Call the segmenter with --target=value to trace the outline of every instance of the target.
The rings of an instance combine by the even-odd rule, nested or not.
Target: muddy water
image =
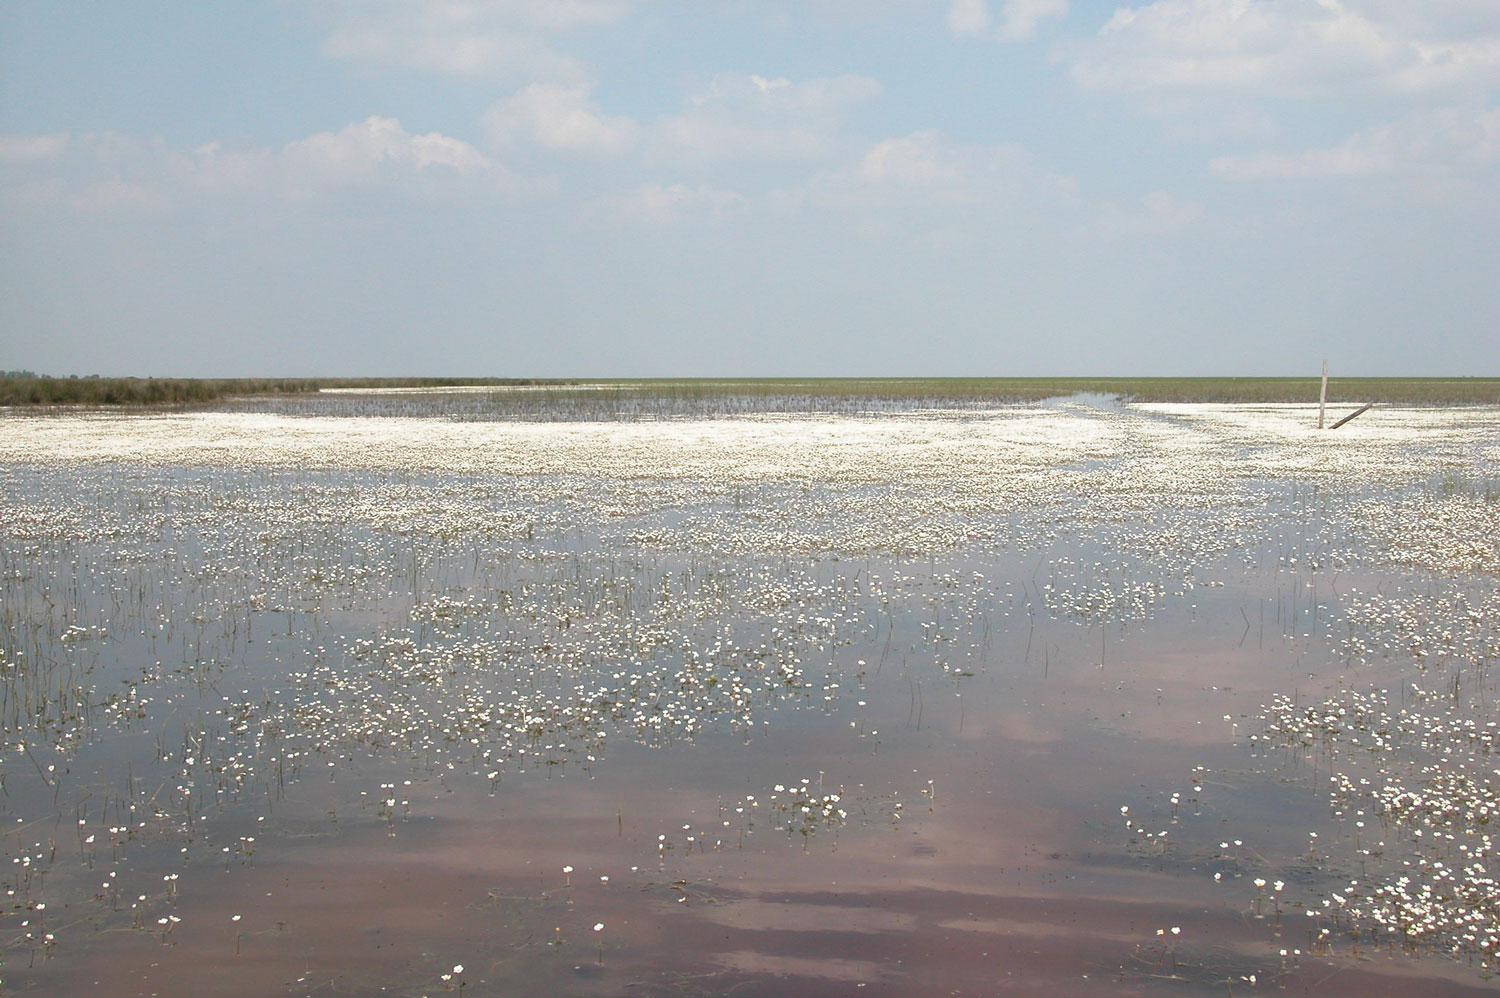
[[[416,469],[365,457],[338,465],[337,419],[325,440],[266,443],[264,415],[226,415],[209,427],[63,418],[0,428],[7,496],[3,524],[6,915],[4,985],[14,992],[140,994],[812,994],[1175,993],[1464,994],[1488,991],[1483,948],[1440,934],[1396,935],[1339,907],[1352,882],[1384,883],[1426,845],[1372,814],[1359,829],[1328,800],[1329,774],[1377,774],[1329,745],[1267,735],[1264,707],[1280,695],[1306,705],[1379,690],[1411,710],[1432,708],[1410,684],[1444,689],[1452,668],[1468,668],[1442,709],[1488,723],[1487,646],[1426,663],[1399,641],[1377,652],[1348,643],[1374,625],[1350,614],[1353,599],[1403,592],[1407,639],[1422,600],[1491,598],[1493,575],[1412,562],[1361,509],[1431,503],[1470,560],[1496,510],[1483,496],[1368,468],[1444,466],[1458,446],[1472,476],[1489,467],[1468,423],[1430,445],[1410,443],[1408,420],[1362,440],[1370,462],[1339,478],[1299,440],[1264,450],[1194,417],[1050,406],[947,421],[911,416],[774,425],[777,441],[826,437],[830,465],[797,457],[766,479],[735,472],[769,451],[721,439],[717,422],[634,432],[632,465],[562,477],[510,437],[523,470],[454,467],[442,445]],[[907,457],[952,469],[952,486],[887,468],[882,435],[905,419]],[[360,437],[407,448],[417,420],[361,420]],[[194,433],[213,434],[214,458],[192,460]],[[320,430],[277,416],[285,439]],[[996,438],[984,448],[966,443],[977,421]]]

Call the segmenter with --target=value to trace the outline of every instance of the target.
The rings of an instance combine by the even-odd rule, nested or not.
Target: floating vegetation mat
[[[631,397],[629,412],[596,413],[569,394],[536,391],[519,404],[473,392],[240,403],[201,413],[0,415],[0,985],[6,993],[217,994],[941,994],[1058,988],[1064,993],[1256,993],[1262,991],[1483,993],[1500,957],[1500,893],[1491,823],[1500,813],[1494,660],[1500,636],[1500,409],[1377,409],[1335,432],[1315,430],[1315,406],[1124,405],[1092,396],[992,409],[933,400],[810,415],[798,398],[748,397],[705,411],[674,397]]]

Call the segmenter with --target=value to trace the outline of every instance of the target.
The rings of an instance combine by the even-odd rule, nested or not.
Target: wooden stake
[[[1349,422],[1370,409],[1374,403],[1366,403],[1366,404],[1354,412],[1340,419],[1333,424],[1329,429],[1336,429]]]
[[[1326,359],[1322,362],[1322,375],[1320,395],[1318,429],[1324,429],[1326,396],[1328,377],[1328,363]]]

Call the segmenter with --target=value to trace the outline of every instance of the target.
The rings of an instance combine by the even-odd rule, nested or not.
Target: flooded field
[[[1335,432],[1316,430],[1316,406],[1126,405],[1084,397],[1004,407],[890,405],[809,412],[796,400],[606,407],[532,390],[518,408],[495,394],[328,394],[315,400],[235,401],[209,412],[0,415],[0,837],[2,990],[22,994],[768,995],[1127,994],[1484,995],[1500,957],[1500,890],[1489,824],[1500,812],[1495,659],[1500,638],[1500,408],[1376,409]]]

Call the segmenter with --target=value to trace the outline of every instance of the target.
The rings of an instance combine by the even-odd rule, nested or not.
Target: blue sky
[[[0,6],[0,369],[157,376],[453,375],[570,376],[1315,374],[1323,357],[1345,375],[1500,375],[1500,0],[1161,0],[1123,5],[1064,0],[296,0],[215,4],[12,0]]]

